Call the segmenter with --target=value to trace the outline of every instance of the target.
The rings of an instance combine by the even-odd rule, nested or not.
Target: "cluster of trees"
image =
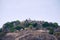
[[[3,32],[13,32],[17,30],[25,29],[25,28],[31,28],[32,29],[32,28],[35,28],[35,29],[41,29],[41,27],[44,28],[48,29],[50,32],[48,33],[53,34],[54,33],[54,29],[55,29],[59,27],[59,25],[57,23],[48,23],[48,22],[44,22],[43,24],[40,23],[39,25],[38,21],[25,20],[25,21],[21,22],[19,20],[13,21],[12,22],[8,22],[3,25],[3,27],[0,29],[0,32],[4,31]],[[40,25],[41,24],[41,25]],[[42,26],[41,26],[42,25]]]
[[[43,25],[43,27],[48,27],[57,28],[58,27],[58,23],[51,23],[45,22]]]
[[[14,32],[16,28],[18,30],[19,28],[19,31],[22,27],[20,25],[20,21],[18,20],[16,21],[8,22],[3,25],[3,32]]]
[[[57,29],[59,27],[58,23],[52,23],[44,22],[44,24],[42,24],[43,27],[48,29],[50,34],[53,34],[54,33],[54,29]]]

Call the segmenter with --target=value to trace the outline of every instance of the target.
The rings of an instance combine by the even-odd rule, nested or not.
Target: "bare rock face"
[[[30,34],[26,36],[19,39],[20,40],[57,40],[55,36],[47,34],[41,33],[43,34],[38,35]]]
[[[15,40],[15,38],[13,36],[9,35],[10,36],[6,36],[1,40]]]
[[[8,33],[1,39],[4,40],[15,40],[15,37],[18,36],[18,33]]]
[[[35,31],[29,32],[31,31],[24,31],[26,32],[23,31],[19,33],[7,33],[6,36],[1,40],[57,40],[55,36],[53,35],[47,34],[49,33]]]

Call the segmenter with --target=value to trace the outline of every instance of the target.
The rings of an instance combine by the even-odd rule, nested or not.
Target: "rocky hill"
[[[1,29],[0,27],[0,40],[60,40],[60,26],[58,25],[59,24],[55,22],[55,23],[43,21],[29,20],[22,21],[16,20],[17,21],[7,22],[4,24],[3,25]]]
[[[17,32],[12,33],[8,33],[1,39],[4,40],[57,40],[57,38],[53,35],[48,34],[48,32],[44,32],[44,29],[43,31],[37,30],[24,30],[20,32],[15,33]]]

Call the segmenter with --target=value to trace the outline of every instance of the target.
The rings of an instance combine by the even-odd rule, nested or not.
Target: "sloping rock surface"
[[[18,33],[8,33],[4,36],[2,40],[57,40],[57,38],[53,35],[48,34],[48,33],[36,31],[24,31],[26,30],[22,31]]]

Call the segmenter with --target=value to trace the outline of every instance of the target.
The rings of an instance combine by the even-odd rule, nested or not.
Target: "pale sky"
[[[21,20],[20,21],[31,18],[33,20],[43,20],[41,21],[45,20],[43,21],[54,22],[58,22],[56,23],[60,24],[60,0],[0,0],[0,27],[2,27],[4,23],[17,20]]]

